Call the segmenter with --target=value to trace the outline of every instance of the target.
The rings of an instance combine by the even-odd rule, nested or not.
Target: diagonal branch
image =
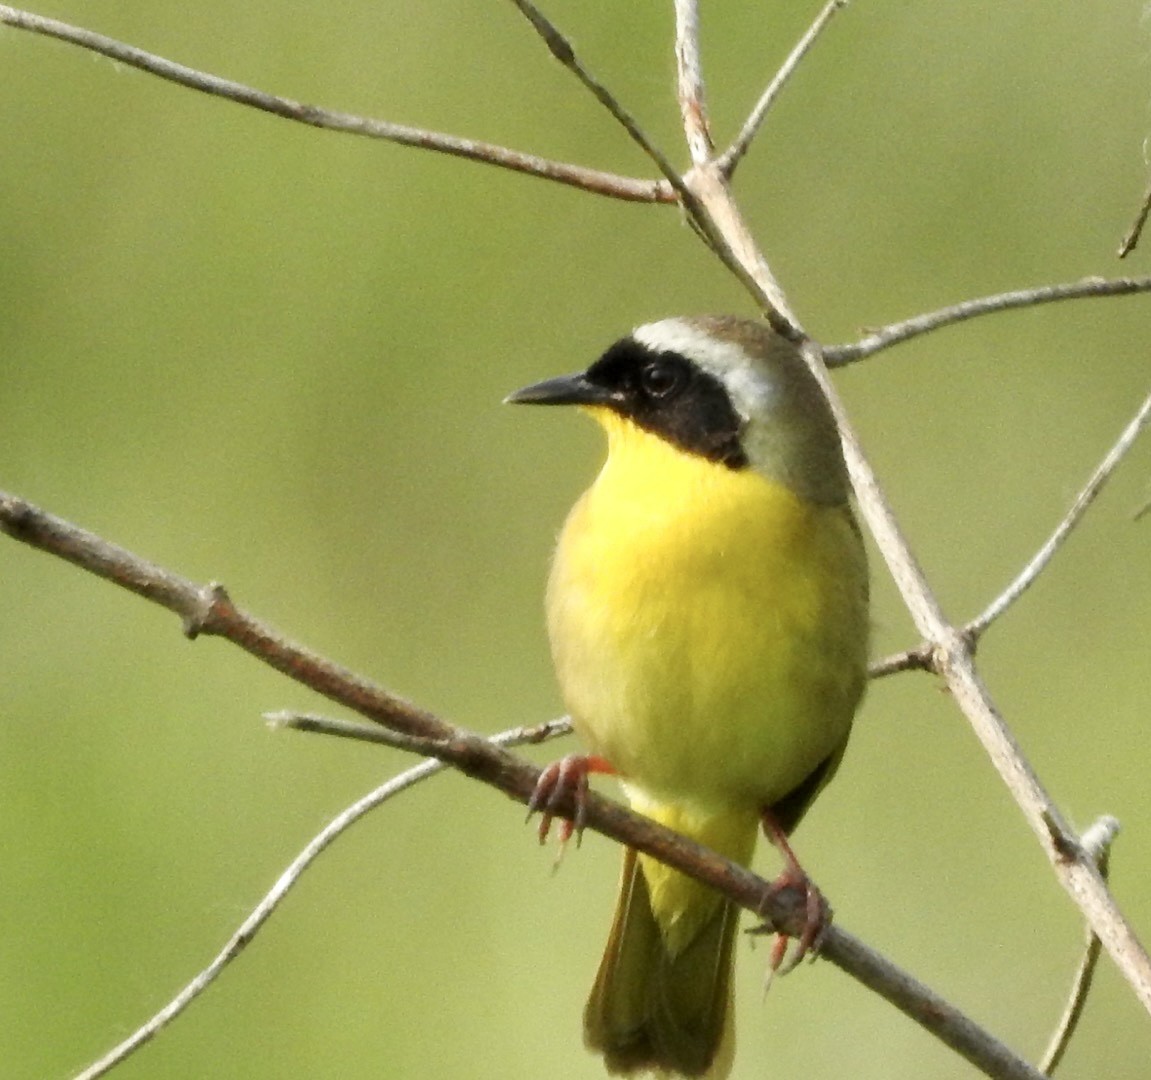
[[[969,300],[883,327],[868,334],[856,343],[824,347],[823,353],[827,367],[834,369],[862,360],[881,350],[935,330],[981,316],[998,312],[1038,306],[1056,301],[1085,298],[1122,296],[1151,292],[1151,277],[1109,279],[1091,277],[1075,282],[1021,289]]]
[[[76,1076],[73,1080],[97,1080],[150,1041],[191,1005],[246,948],[307,870],[334,841],[368,813],[405,790],[447,768],[442,761],[428,759],[398,775],[358,800],[335,817],[311,840],[282,873],[273,886],[231,936],[211,963],[201,971],[167,1004],[129,1036]],[[538,742],[567,732],[564,720],[532,728],[516,728],[491,737],[492,745],[505,747]],[[358,738],[367,738],[369,732],[377,737],[389,734],[386,729],[359,724]]]
[[[577,56],[571,43],[530,0],[512,0],[544,42],[551,54],[583,84],[623,128],[632,140],[656,165],[681,201],[688,195],[678,172],[662,152],[646,135],[632,116],[601,82],[596,79]],[[670,197],[659,201],[676,201]]]
[[[179,64],[101,34],[5,5],[0,5],[0,23],[67,42],[188,88],[318,128],[349,133],[403,145],[435,151],[499,167],[626,201],[672,203],[677,200],[670,185],[660,181],[633,178],[547,159],[485,142],[332,110],[275,95]]]
[[[726,178],[730,179],[738,165],[749,149],[768,112],[797,68],[799,64],[836,13],[846,7],[850,0],[829,0],[807,31],[794,48],[767,87],[733,142],[716,160],[719,170]]]
[[[1062,1059],[1079,1024],[1091,989],[1101,950],[1101,943],[1097,935],[1088,926],[1082,960],[1076,972],[1066,1007],[1042,1057],[1039,1069],[1044,1076],[1051,1076]],[[1110,848],[1120,829],[1118,820],[1110,816],[1103,816],[1082,834],[1083,848],[1095,862],[1103,878],[1108,879]]]
[[[57,556],[181,615],[188,635],[211,634],[225,638],[296,681],[403,735],[407,747],[442,761],[526,804],[541,770],[480,737],[419,709],[363,678],[288,641],[233,604],[219,585],[201,587],[9,494],[0,492],[0,531],[34,547]],[[937,995],[834,924],[824,937],[820,955],[870,987],[985,1073],[1000,1080],[1041,1080],[1038,1072]],[[706,884],[784,930],[800,932],[805,914],[799,893],[769,890],[766,882],[747,869],[591,791],[586,800],[586,825],[614,840],[642,851]]]
[[[1144,194],[1142,204],[1132,224],[1121,241],[1117,254],[1120,259],[1124,258],[1132,252],[1138,244],[1151,211],[1151,185],[1149,185]]]
[[[1069,511],[1050,536],[1016,578],[985,610],[964,628],[966,633],[977,638],[1019,598],[1030,587],[1074,529],[1151,419],[1151,394],[1149,394],[1075,499]]]
[[[1022,596],[1048,564],[1076,526],[1134,444],[1142,430],[1151,422],[1151,394],[1149,394],[1075,499],[1070,509],[1047,540],[1007,588],[978,616],[963,626],[961,632],[974,645],[991,624]],[[916,646],[872,663],[868,675],[874,679],[906,670],[931,670],[933,666],[932,649],[928,643],[922,642]]]

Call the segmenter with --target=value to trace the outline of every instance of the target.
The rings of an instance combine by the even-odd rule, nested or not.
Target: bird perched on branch
[[[788,835],[839,765],[865,682],[868,645],[868,577],[863,542],[849,503],[849,483],[833,415],[796,345],[759,322],[731,317],[693,317],[651,322],[614,344],[587,371],[538,383],[511,394],[511,403],[578,406],[599,421],[608,437],[608,458],[594,483],[574,506],[560,535],[547,590],[548,629],[558,681],[573,723],[591,754],[571,756],[545,770],[532,805],[544,813],[541,838],[558,806],[585,794],[589,771],[617,774],[632,808],[746,866],[761,825],[783,854],[786,868],[774,885],[806,888],[808,921],[799,949],[809,948],[822,925],[824,905],[786,843]],[[585,1040],[614,1074],[651,1070],[690,1077],[727,1075],[732,1056],[731,987],[737,907],[710,888],[630,848],[625,854],[618,907],[584,1018]]]

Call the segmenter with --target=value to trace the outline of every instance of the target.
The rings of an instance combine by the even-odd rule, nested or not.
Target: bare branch
[[[877,679],[904,671],[914,670],[929,671],[933,670],[933,660],[931,648],[925,644],[914,647],[873,662],[868,667],[868,678]]]
[[[1020,1077],[1041,1080],[1042,1074],[1001,1046],[994,1048],[984,1043],[984,1034],[977,1025],[917,981],[904,973],[896,974],[896,969],[857,939],[833,925],[828,929],[836,935],[835,957],[827,955],[826,943],[821,947],[820,956],[831,960],[833,964],[899,1007],[904,1014],[934,1033],[986,1075],[997,1078]],[[872,982],[873,974],[882,965],[884,974],[881,983]],[[979,1050],[979,1058],[960,1048],[961,1045]]]
[[[655,164],[682,201],[687,194],[680,175],[663,153],[649,139],[632,116],[605,86],[596,79],[578,58],[571,43],[563,35],[530,0],[511,0],[528,20],[554,57],[580,81],[623,128],[631,138]],[[670,198],[660,201],[675,201]]]
[[[1090,991],[1101,950],[1101,942],[1097,935],[1087,926],[1085,938],[1084,955],[1074,978],[1066,1008],[1042,1057],[1038,1070],[1049,1077],[1061,1061],[1078,1025]],[[1114,817],[1104,816],[1083,833],[1081,840],[1084,850],[1095,862],[1102,877],[1106,880],[1108,876],[1110,848],[1119,830],[1119,822]]]
[[[294,730],[327,734],[353,740],[370,742],[414,754],[424,753],[427,745],[425,740],[393,731],[388,728],[340,718],[331,718],[316,714],[285,710],[265,713],[263,717],[269,727],[275,730]]]
[[[416,754],[424,753],[429,745],[428,741],[399,733],[385,727],[311,713],[284,710],[264,714],[265,720],[273,730],[291,730],[332,735],[352,740],[369,742]],[[533,744],[551,740],[572,733],[572,724],[567,716],[540,724],[515,728],[487,740],[498,746]]]
[[[698,0],[674,0],[676,27],[675,46],[678,98],[685,137],[693,165],[699,165],[709,160],[714,149],[707,113],[700,55],[700,41]]]
[[[967,624],[965,631],[976,639],[1029,588],[1076,526],[1134,443],[1151,418],[1151,395],[1150,393],[1076,498],[1068,512],[1050,536],[1016,578],[980,615]]]
[[[1151,1010],[1151,960],[1090,858],[1086,854],[1020,749],[975,667],[972,637],[949,623],[930,589],[863,455],[827,374],[815,366],[838,417],[853,480],[862,509],[920,633],[930,645],[933,657],[932,669],[941,674],[1044,849],[1062,886],[1071,896],[1146,1009]]]
[[[20,541],[56,555],[178,614],[182,618],[185,634],[192,639],[201,634],[224,637],[267,664],[337,702],[403,734],[417,738],[442,739],[450,737],[456,730],[436,717],[363,678],[283,638],[275,630],[236,608],[221,585],[213,584],[201,587],[36,507],[17,497],[0,492],[0,530]]]
[[[693,169],[685,179],[691,189],[697,232],[756,301],[775,330],[790,340],[797,341],[804,337],[803,329],[741,215],[717,166],[712,162]]]
[[[998,312],[1039,306],[1051,302],[1082,298],[1124,296],[1151,291],[1151,277],[1109,279],[1090,277],[1077,282],[1035,287],[1002,293],[966,301],[887,326],[869,333],[858,342],[823,348],[823,355],[829,368],[842,367],[866,358],[881,350],[935,330],[981,316]]]
[[[716,163],[723,175],[730,179],[741,160],[745,156],[770,109],[804,57],[836,13],[848,5],[849,0],[829,0],[769,84],[731,145],[716,159]]]
[[[149,1041],[186,1009],[248,945],[306,871],[335,840],[369,812],[403,791],[447,768],[443,761],[426,760],[398,775],[354,803],[331,820],[305,847],[287,867],[270,890],[237,929],[209,965],[200,972],[163,1008],[104,1056],[77,1075],[73,1080],[93,1080],[105,1074]],[[512,729],[494,736],[490,740],[493,745],[505,747],[537,742],[566,733],[565,721],[559,721],[549,725]],[[318,725],[311,730],[327,730],[347,736],[349,730],[340,728],[341,722],[318,717],[306,717]],[[370,731],[375,737],[373,741],[387,741],[379,736],[389,734],[385,729],[363,725],[349,725],[360,729],[359,738],[367,738]],[[289,723],[287,714],[276,714],[283,726],[306,726]]]
[[[1119,258],[1124,258],[1136,248],[1151,211],[1151,184],[1144,193],[1142,204],[1132,225],[1121,241],[1117,253]]]
[[[67,42],[188,88],[318,128],[349,133],[452,155],[572,186],[590,192],[628,201],[671,203],[677,201],[671,186],[661,181],[632,178],[538,157],[489,143],[327,109],[281,97],[233,81],[193,69],[100,34],[5,5],[0,5],[0,23]]]
[[[280,638],[251,616],[237,609],[219,586],[200,587],[6,493],[0,492],[0,530],[27,544],[64,559],[183,616],[186,633],[221,636],[300,683],[403,735],[405,742],[526,804],[541,771],[479,736],[452,725],[388,693],[375,684]],[[805,917],[801,897],[786,890],[774,892],[753,872],[591,791],[586,798],[586,825],[613,840],[624,843],[692,876],[786,931],[799,934]],[[834,924],[825,933],[820,955],[866,984],[992,1078],[1038,1080],[1040,1074],[962,1014]],[[238,931],[222,964],[249,939]],[[169,1020],[168,1006],[156,1027],[138,1038],[143,1043]],[[173,1015],[185,1007],[185,990]],[[560,806],[560,813],[570,813],[572,806]],[[196,982],[192,997],[204,989]],[[360,800],[358,817],[367,810]]]
[[[424,740],[414,739],[380,726],[359,723],[351,720],[323,716],[318,714],[286,710],[265,714],[264,718],[270,728],[331,735],[352,740],[370,742],[413,753],[422,753],[425,748]],[[573,726],[567,716],[540,724],[515,728],[488,739],[497,746],[535,744],[570,734]]]
[[[1067,514],[1044,544],[1012,583],[977,617],[966,624],[961,631],[973,646],[990,625],[1028,589],[1075,527],[1151,419],[1151,395],[1149,395],[1076,498]],[[924,641],[917,646],[872,662],[869,668],[869,678],[876,679],[907,670],[933,670],[932,648]],[[1150,502],[1136,517],[1151,508]]]

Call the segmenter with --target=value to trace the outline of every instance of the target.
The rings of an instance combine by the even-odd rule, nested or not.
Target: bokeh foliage
[[[239,601],[301,640],[466,725],[486,732],[558,713],[538,608],[551,538],[600,454],[596,433],[575,419],[500,409],[506,390],[581,365],[634,323],[676,312],[750,309],[672,210],[620,204],[462,162],[307,129],[161,83],[59,44],[0,29],[0,484],[192,578],[224,580]],[[205,963],[295,852],[329,815],[406,762],[383,750],[264,730],[262,711],[321,704],[221,642],[186,643],[173,618],[37,553],[0,543],[0,1077],[66,1077],[144,1019]],[[810,57],[741,171],[737,190],[802,319],[824,341],[975,294],[1095,273],[1148,272],[1147,251],[1120,268],[1111,255],[1144,186],[1151,32],[1136,0],[1020,4],[858,0]],[[597,1077],[577,1021],[609,920],[617,853],[593,836],[555,877],[507,799],[446,776],[363,822],[322,861],[240,963],[118,1077]],[[929,678],[907,674],[872,689],[843,772],[802,829],[797,844],[843,921],[1034,1057],[1058,1011],[1079,948],[1080,924],[961,717]],[[1147,390],[1151,299],[1097,300],[986,320],[920,340],[842,374],[841,384],[914,545],[951,613],[973,615],[1030,557]],[[648,167],[505,5],[487,2],[199,5],[62,3],[49,12],[190,64],[295,97],[627,171]],[[1146,779],[1151,607],[1151,522],[1130,517],[1151,495],[1151,448],[1141,446],[1038,587],[987,636],[980,660],[1010,724],[1061,804],[1082,825],[1104,810],[1124,820],[1113,875],[1120,902],[1151,937],[1151,788]],[[825,964],[802,969],[760,1000],[763,949],[740,959],[737,1076],[963,1077],[971,1070]],[[551,4],[588,62],[678,159],[668,4]],[[816,7],[776,0],[705,8],[704,47],[717,131],[729,134]],[[1064,1076],[1145,1077],[1151,1024],[1106,963]],[[877,564],[876,653],[913,643],[909,622]]]

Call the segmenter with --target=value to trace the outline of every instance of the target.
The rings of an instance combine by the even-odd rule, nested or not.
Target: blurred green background
[[[672,210],[623,204],[457,160],[305,128],[169,85],[58,43],[0,27],[0,484],[186,576],[224,581],[239,602],[300,640],[458,722],[486,732],[558,714],[539,608],[551,538],[601,455],[598,434],[576,417],[506,411],[500,397],[522,383],[582,366],[635,323],[675,313],[751,308]],[[332,814],[408,762],[382,749],[265,729],[262,711],[324,704],[220,641],[185,642],[173,616],[7,540],[0,553],[0,1076],[66,1078],[139,1024],[203,966],[303,844]],[[875,0],[842,13],[781,102],[738,178],[739,195],[803,321],[822,340],[1007,287],[1151,269],[1151,241],[1122,267],[1112,254],[1146,183],[1142,144],[1151,128],[1151,31],[1138,0],[1025,4]],[[597,1078],[600,1066],[582,1050],[578,1019],[609,922],[619,853],[593,835],[555,877],[515,804],[474,783],[442,776],[364,821],[321,860],[250,949],[190,1011],[115,1074],[127,1078],[298,1077]],[[799,833],[798,848],[847,927],[886,952],[1034,1060],[1058,1014],[1080,946],[1080,921],[964,721],[932,678],[906,674],[873,687],[842,773]],[[1054,306],[950,329],[853,367],[838,380],[917,551],[951,614],[970,617],[1018,572],[1148,391],[1151,296]],[[469,0],[195,5],[59,2],[47,11],[183,62],[293,97],[639,174],[651,169],[505,4]],[[1146,780],[1151,648],[1151,521],[1131,516],[1151,495],[1151,440],[1144,441],[1033,592],[987,636],[980,656],[994,695],[1047,786],[1078,824],[1110,811],[1127,827],[1114,855],[1114,891],[1145,937],[1151,937],[1151,786]],[[827,964],[814,964],[760,995],[766,950],[740,948],[737,1077],[965,1078],[972,1070]],[[594,69],[678,161],[668,4],[574,0],[549,7]],[[716,131],[728,136],[817,7],[777,0],[705,9],[704,47]],[[1147,1077],[1151,1022],[1106,963],[1063,1076]],[[883,568],[876,563],[876,654],[916,640]]]

